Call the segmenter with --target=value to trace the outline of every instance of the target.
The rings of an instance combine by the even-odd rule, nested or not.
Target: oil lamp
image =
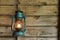
[[[12,16],[12,30],[13,36],[24,36],[26,29],[26,17],[24,16],[22,11],[16,11],[16,12],[15,16]]]

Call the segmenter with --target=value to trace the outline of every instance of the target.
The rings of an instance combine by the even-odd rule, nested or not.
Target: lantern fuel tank
[[[26,17],[24,16],[22,11],[16,11],[16,14],[12,16],[12,30],[13,36],[24,36],[24,35],[26,31]]]

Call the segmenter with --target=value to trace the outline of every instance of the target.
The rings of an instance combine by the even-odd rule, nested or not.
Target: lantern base
[[[24,36],[24,32],[18,31],[20,32],[13,32],[13,36],[16,36],[14,37],[19,36]]]

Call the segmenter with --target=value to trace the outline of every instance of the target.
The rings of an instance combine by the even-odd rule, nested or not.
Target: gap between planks
[[[22,38],[57,38],[57,36],[25,36]],[[9,36],[0,36],[0,38],[15,38],[17,37]]]
[[[20,5],[21,6],[59,6],[56,4],[49,4],[47,5]],[[0,6],[15,6],[17,5],[13,5],[7,4],[9,5],[4,4],[0,4]],[[19,6],[19,5],[18,5],[18,6]]]

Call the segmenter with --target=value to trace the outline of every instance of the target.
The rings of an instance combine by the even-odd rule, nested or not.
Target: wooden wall
[[[22,10],[23,11],[25,16],[26,16],[26,22],[27,30],[24,37],[20,37],[20,35],[17,39],[17,40],[53,40],[57,40],[57,29],[58,31],[57,27],[58,21],[57,23],[58,17],[57,18],[58,12],[58,5],[57,7],[58,3],[58,0],[19,0],[19,4],[18,2],[19,6],[18,4],[19,10]],[[16,39],[17,38],[12,37],[11,26],[12,17],[11,16],[15,14],[16,8],[17,1],[16,3],[16,1],[18,0],[0,0],[0,40],[16,40]]]

